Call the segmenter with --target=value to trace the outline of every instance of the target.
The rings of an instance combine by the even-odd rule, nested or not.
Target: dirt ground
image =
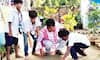
[[[97,48],[93,46],[92,46],[85,51],[87,55],[86,57],[80,56],[79,54],[79,60],[100,60],[100,50]],[[47,56],[43,57],[35,56],[30,55],[29,58],[29,60],[60,60],[61,56],[54,55],[52,56]],[[13,53],[11,56],[11,60],[24,60],[24,58],[19,59],[15,59],[14,55],[15,56]],[[67,59],[65,60],[72,60],[71,56],[69,55]],[[2,60],[7,60],[5,58]]]
[[[89,47],[88,49],[86,49],[85,53],[86,51],[87,56],[85,57],[79,55],[79,60],[100,60],[100,49],[95,46],[93,46]],[[36,56],[30,54],[29,56],[29,60],[61,60],[61,57],[63,56],[52,55],[54,56],[46,56],[42,57]],[[24,56],[24,46],[22,45],[24,45],[22,36],[21,35],[19,36],[20,40],[19,39],[20,52],[19,50],[20,55]],[[11,57],[11,60],[26,60],[23,58],[19,59],[15,59],[15,54],[13,54],[9,57]],[[66,60],[72,60],[71,56],[69,55],[67,59],[66,57]],[[29,48],[29,54],[30,52],[30,51],[33,49]],[[65,48],[61,50],[63,50],[63,52],[65,52]],[[2,59],[5,60],[6,60],[6,58]]]

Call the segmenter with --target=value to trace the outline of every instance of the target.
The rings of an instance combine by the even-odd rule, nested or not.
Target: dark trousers
[[[36,47],[37,43],[37,38],[33,35],[31,34],[32,37],[34,41],[33,45],[34,43],[32,53],[33,55],[35,52]]]
[[[78,58],[77,53],[81,54],[82,52],[83,54],[83,50],[80,49],[85,49],[89,47],[89,46],[86,45],[82,43],[75,43],[74,46],[71,47],[70,51],[72,58],[77,60]]]
[[[24,52],[26,57],[28,54],[28,40],[27,39],[28,37],[26,33],[23,33],[24,41]],[[38,38],[33,37],[35,36],[31,34],[32,38],[33,38],[34,42],[32,53],[36,53],[35,52],[37,41],[36,39]]]
[[[28,56],[28,40],[27,39],[28,37],[26,33],[23,33],[24,41],[24,52],[25,56]]]

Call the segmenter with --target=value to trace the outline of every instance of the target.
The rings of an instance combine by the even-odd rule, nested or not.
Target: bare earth
[[[100,60],[100,49],[97,48],[93,46],[90,47],[85,51],[87,55],[86,57],[80,56],[79,54],[79,60]],[[52,55],[54,56],[46,56],[44,57],[34,56],[30,54],[29,56],[29,60],[61,60],[61,57],[63,56]],[[20,51],[20,55],[24,56],[24,50],[23,45],[24,45],[22,36],[20,34],[19,39],[20,37],[19,43],[20,49],[21,47]],[[13,54],[9,57],[11,57],[11,60],[26,60],[23,58],[19,59],[15,59],[15,54]],[[72,60],[71,56],[69,55],[67,59],[65,60]],[[63,52],[65,52],[65,48],[61,50],[63,50]],[[29,47],[29,54],[31,50]],[[2,60],[7,60],[5,58]]]
[[[92,46],[85,51],[87,54],[87,56],[85,57],[79,55],[79,60],[100,60],[100,50],[95,47]],[[58,55],[52,56],[47,56],[43,57],[35,56],[30,55],[29,58],[29,60],[60,60],[60,57],[62,56],[56,56]],[[14,54],[11,55],[11,60],[24,60],[24,58],[19,59],[15,59]],[[72,60],[71,56],[67,56],[69,57],[65,60]],[[2,60],[7,60],[5,58]]]

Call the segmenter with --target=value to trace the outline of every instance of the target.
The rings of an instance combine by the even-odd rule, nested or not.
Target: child
[[[32,42],[30,37],[32,36],[32,37],[34,41],[33,50],[32,51],[32,55],[35,54],[36,44],[37,44],[37,40],[36,40],[39,34],[39,30],[40,30],[41,23],[38,17],[37,16],[37,12],[32,10],[31,9],[28,13],[30,20],[29,18],[26,22],[25,20],[23,26],[24,30],[23,28],[24,32],[23,34],[24,38],[24,50],[26,58],[24,59],[28,59],[27,55],[28,57],[28,42],[27,38],[29,37],[30,46],[32,47]],[[25,13],[25,15],[26,15],[26,14]],[[25,18],[26,18],[26,17],[25,16]],[[29,21],[28,22],[28,20],[29,20]]]
[[[15,47],[15,54],[16,58],[21,58],[21,56],[19,56],[18,51],[18,35],[20,30],[20,34],[21,33],[20,29],[21,31],[21,28],[19,28],[20,23],[21,25],[22,20],[22,16],[21,12],[22,2],[23,4],[22,0],[14,0],[14,6],[15,6],[11,11],[8,18],[8,30],[5,34],[6,44],[6,51],[7,55],[6,53],[7,59],[8,60],[10,60],[10,50],[13,43]]]
[[[36,40],[39,34],[40,29],[41,25],[40,19],[37,17],[37,12],[35,11],[29,11],[29,15],[31,22],[31,26],[30,33],[34,41],[34,43],[32,53],[33,55],[35,52],[36,47],[37,43],[37,40]]]
[[[77,53],[78,53],[83,56],[87,56],[86,55],[84,52],[84,50],[90,46],[90,43],[86,36],[81,34],[75,33],[68,33],[70,32],[65,29],[61,29],[58,33],[59,37],[63,39],[62,40],[68,41],[67,42],[67,44],[68,46],[66,50],[65,54],[62,59],[62,60],[66,60],[65,59],[69,54],[70,52],[73,59],[74,60],[78,60],[78,58]]]
[[[24,40],[24,49],[25,59],[27,60],[28,54],[28,38],[30,35],[30,28],[31,24],[30,26],[30,20],[28,15],[28,11],[24,11],[23,14],[23,18],[24,18],[26,19],[23,19],[22,24],[22,31],[24,32],[22,32]],[[29,41],[30,42],[31,42],[30,38]],[[31,47],[31,44],[30,45]]]
[[[58,42],[59,38],[58,37],[58,33],[59,29],[55,26],[55,21],[52,19],[48,19],[46,22],[46,26],[43,28],[42,29],[40,32],[39,36],[38,37],[38,42],[40,45],[40,49],[39,47],[41,56],[45,55],[43,50],[43,46],[44,47],[46,51],[46,55],[50,54],[51,49],[54,48],[55,48],[56,52],[56,54],[62,55],[60,54],[62,54],[60,50],[56,48],[60,45],[56,46]],[[61,45],[62,45],[62,44],[61,43]]]

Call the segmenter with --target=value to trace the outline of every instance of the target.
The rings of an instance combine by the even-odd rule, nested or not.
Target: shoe
[[[63,54],[60,50],[56,50],[56,54],[59,55],[63,55]]]

